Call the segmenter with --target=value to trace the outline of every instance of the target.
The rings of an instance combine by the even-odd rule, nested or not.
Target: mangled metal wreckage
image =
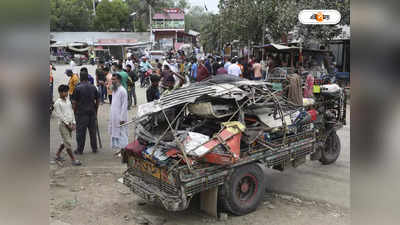
[[[212,191],[217,198],[210,208],[216,209],[218,200],[218,206],[236,215],[242,215],[255,210],[261,201],[265,189],[264,176],[260,165],[283,171],[288,166],[296,167],[305,162],[307,154],[313,160],[318,160],[325,164],[333,163],[338,158],[340,151],[340,142],[336,132],[345,122],[346,111],[345,96],[341,90],[331,93],[322,92],[313,99],[304,99],[305,105],[294,105],[278,92],[273,93],[266,82],[244,80],[227,76],[222,76],[204,82],[198,83],[177,90],[159,100],[138,106],[137,117],[131,122],[135,129],[135,140],[122,151],[122,161],[127,164],[127,169],[124,173],[124,184],[144,199],[161,204],[166,210],[177,211],[186,209],[195,194]]]

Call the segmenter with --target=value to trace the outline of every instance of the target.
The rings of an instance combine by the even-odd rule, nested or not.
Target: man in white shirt
[[[226,57],[226,61],[224,65],[224,67],[227,71],[229,67],[232,63],[230,62],[230,58],[228,57]]]
[[[228,74],[231,75],[239,77],[242,72],[240,67],[239,66],[236,58],[235,57],[232,61],[232,63],[228,68]]]
[[[131,50],[129,49],[127,53],[127,58],[130,59],[132,54]]]
[[[133,61],[133,57],[132,56],[128,57],[128,58],[126,62],[126,65],[124,66],[129,65],[131,66],[131,68],[132,71],[135,70],[135,66]]]
[[[128,145],[128,127],[119,127],[128,121],[128,97],[126,89],[121,85],[122,78],[120,74],[113,74],[112,79],[112,97],[113,95],[112,102],[110,112],[110,118],[108,127],[109,129],[109,134],[111,137],[111,148],[118,152],[122,149]]]
[[[180,72],[178,70],[178,63],[177,65],[176,59],[173,59],[169,62],[171,70],[175,73],[176,73]]]

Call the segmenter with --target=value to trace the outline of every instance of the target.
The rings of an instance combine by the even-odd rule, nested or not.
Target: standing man
[[[132,55],[132,52],[130,48],[129,50],[128,48],[127,57],[129,60]]]
[[[72,70],[71,69],[67,69],[65,73],[69,78],[70,78],[68,83],[69,89],[69,93],[68,91],[70,99],[72,99],[73,94],[75,89],[79,82],[79,79],[77,74],[74,74]]]
[[[113,73],[112,80],[113,100],[111,106],[110,120],[108,128],[109,128],[109,134],[111,137],[111,148],[118,152],[124,148],[128,145],[128,132],[127,127],[119,127],[128,121],[128,114],[127,110],[128,104],[127,97],[127,93],[126,89],[122,87],[121,83],[122,79],[121,75],[117,73]]]
[[[90,84],[94,85],[94,79],[89,73],[88,75],[89,83],[92,83]],[[80,72],[84,72],[88,73],[88,69],[86,67],[82,67],[80,70]]]
[[[192,60],[191,72],[190,77],[191,81],[196,81],[197,75],[198,66],[197,64],[197,60],[194,56]]]
[[[260,63],[260,60],[258,59],[256,59],[255,62],[252,67],[254,72],[254,80],[261,80],[262,78],[262,67]]]
[[[226,57],[225,60],[224,68],[227,70],[228,70],[229,66],[232,64],[229,57]]]
[[[147,102],[149,102],[160,99],[160,92],[159,87],[160,77],[156,75],[151,75],[150,80],[151,78],[151,85],[146,91],[146,96]]]
[[[222,64],[222,60],[221,58],[217,56],[216,59],[212,65],[212,75],[216,75],[219,68],[224,66]]]
[[[176,59],[171,59],[169,62],[171,71],[175,73],[179,73],[179,67],[177,63]]]
[[[135,83],[138,79],[138,77],[136,73],[132,70],[131,65],[128,64],[126,67],[127,73],[130,78],[132,82],[132,84],[128,93],[128,111],[131,108],[132,104],[132,97],[134,101],[134,106],[138,105],[137,104],[137,100],[135,88]]]
[[[98,90],[99,91],[101,104],[104,104],[105,99],[107,95],[105,84],[106,79],[106,75],[104,69],[104,62],[102,61],[100,61],[97,69],[96,70],[95,75],[96,73],[96,79]]]
[[[73,153],[78,154],[83,154],[85,144],[86,134],[86,129],[89,129],[90,142],[93,153],[97,153],[96,126],[97,113],[99,105],[100,97],[97,90],[95,86],[89,83],[88,73],[84,71],[80,73],[80,79],[81,81],[74,91],[72,101],[72,105],[74,110],[76,121],[77,131],[76,129],[77,150]]]
[[[190,60],[187,58],[185,58],[184,61],[185,62],[184,66],[184,70],[185,78],[190,77],[191,67],[192,66]]]
[[[161,75],[162,69],[162,65],[159,60],[159,59],[156,58],[155,60],[156,64],[156,73],[159,75]]]
[[[173,88],[175,83],[175,79],[173,75],[173,73],[168,65],[165,65],[163,70],[161,74],[161,78],[160,91],[161,95],[164,91],[171,89],[171,87]],[[152,92],[154,92],[153,90]]]
[[[204,58],[201,58],[198,68],[196,81],[197,80],[199,82],[209,77],[210,76],[209,72],[207,68],[204,64],[205,61]]]
[[[135,70],[134,59],[133,61],[133,56],[129,56],[126,62],[126,68],[129,64],[131,66],[131,70]]]
[[[118,74],[120,74],[121,78],[121,83],[122,87],[126,88],[124,89],[127,90],[128,90],[127,84],[128,80],[128,75],[124,70],[123,72],[122,66],[123,68],[122,63],[121,65],[120,63],[116,65],[116,69]]]
[[[205,62],[205,66],[207,69],[209,73],[209,74],[213,74],[212,66],[213,60],[213,58],[210,54],[210,56],[208,56]]]
[[[109,104],[113,103],[112,102],[112,73],[110,73],[109,68],[106,67],[105,66],[104,71],[106,75],[106,80],[105,85],[107,90],[106,94],[107,93]]]
[[[232,61],[232,63],[228,68],[228,74],[231,75],[235,76],[240,77],[240,76],[242,72],[241,73],[241,68],[239,66],[237,62],[237,60],[235,57]]]

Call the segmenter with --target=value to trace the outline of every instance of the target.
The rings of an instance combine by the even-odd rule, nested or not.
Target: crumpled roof
[[[244,98],[248,93],[240,88],[241,86],[246,85],[261,85],[270,84],[267,82],[254,81],[238,78],[233,76],[225,75],[219,75],[212,79],[203,82],[191,84],[190,86],[183,88],[178,89],[167,95],[155,101],[144,104],[138,106],[137,116],[138,118],[175,106],[187,103],[193,103],[199,98],[203,96],[216,97],[228,99],[234,99],[238,101]]]

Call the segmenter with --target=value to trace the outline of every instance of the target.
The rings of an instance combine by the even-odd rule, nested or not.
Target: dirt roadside
[[[338,224],[336,225],[349,224],[350,219],[349,211],[326,203],[303,200],[292,196],[266,192],[261,206],[253,213],[239,217],[230,215],[226,218],[211,218],[200,211],[198,201],[194,200],[186,211],[180,212],[169,212],[156,205],[147,204],[134,194],[126,187],[118,181],[124,168],[116,166],[112,167],[83,167],[79,168],[63,167],[53,163],[50,167],[50,224],[93,225],[103,225],[142,224],[154,225],[215,224],[242,225],[272,224],[287,225],[292,224],[303,225]]]

